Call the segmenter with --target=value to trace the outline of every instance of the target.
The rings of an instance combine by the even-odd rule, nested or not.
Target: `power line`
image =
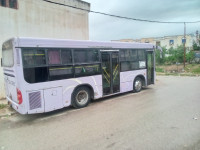
[[[186,24],[191,23],[200,23],[200,21],[190,21],[180,22],[176,21],[178,22],[163,21],[149,20],[145,19],[133,18],[121,16],[117,15],[111,14],[100,12],[89,10],[73,6],[65,4],[55,2],[48,0],[42,0],[49,3],[50,3],[64,6],[76,9],[85,11],[97,14],[99,14],[112,17],[123,19],[138,21],[143,22],[158,23],[166,23],[171,24],[169,23],[174,24],[183,24],[188,23]]]

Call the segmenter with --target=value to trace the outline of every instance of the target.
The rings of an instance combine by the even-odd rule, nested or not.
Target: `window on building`
[[[169,45],[174,45],[174,40],[169,40]]]
[[[186,43],[186,39],[182,38],[182,42],[183,44]]]
[[[17,9],[17,0],[9,0],[9,8],[12,8]]]
[[[18,7],[18,1],[16,0],[0,0],[0,6],[7,7],[15,9],[19,8]]]
[[[6,7],[6,0],[0,0],[0,6]]]

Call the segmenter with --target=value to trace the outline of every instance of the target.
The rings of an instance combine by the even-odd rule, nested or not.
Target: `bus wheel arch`
[[[87,106],[94,97],[94,91],[92,87],[93,86],[91,86],[87,84],[80,84],[82,85],[78,85],[77,88],[76,86],[72,93],[71,98],[71,105],[76,108],[82,108]],[[82,99],[79,98],[81,97]]]
[[[142,90],[142,86],[145,86],[145,77],[143,75],[140,75],[136,76],[133,82],[133,92],[140,92]]]

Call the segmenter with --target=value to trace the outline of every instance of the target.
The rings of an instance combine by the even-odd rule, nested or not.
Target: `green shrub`
[[[6,107],[8,105],[4,104],[0,104],[0,109],[2,109]]]
[[[162,68],[157,67],[156,70],[156,72],[164,72],[164,69]]]
[[[200,74],[200,67],[194,69],[193,68],[192,73],[195,73]]]

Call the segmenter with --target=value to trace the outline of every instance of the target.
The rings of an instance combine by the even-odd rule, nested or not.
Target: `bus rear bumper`
[[[20,105],[8,97],[6,95],[6,99],[9,100],[7,101],[11,103],[12,108],[21,114],[27,114],[26,110],[25,112],[24,110],[25,110],[23,105]]]

